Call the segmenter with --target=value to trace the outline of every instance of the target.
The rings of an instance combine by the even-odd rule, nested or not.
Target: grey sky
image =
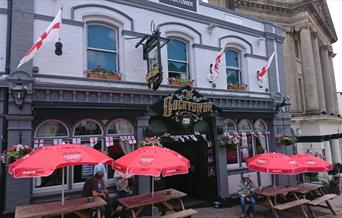
[[[339,40],[335,43],[333,45],[334,52],[337,54],[334,59],[334,68],[336,80],[337,91],[342,92],[342,40],[342,12],[341,14],[342,6],[342,0],[327,0],[327,1],[334,24]]]

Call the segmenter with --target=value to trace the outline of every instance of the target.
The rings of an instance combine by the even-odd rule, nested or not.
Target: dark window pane
[[[93,70],[97,68],[98,65],[106,71],[117,71],[117,61],[116,55],[115,53],[105,52],[98,51],[88,50],[87,54],[88,62],[88,68],[89,70]]]
[[[116,51],[116,30],[113,29],[105,26],[99,25],[88,25],[88,47],[97,48],[101,49],[114,50]]]
[[[174,72],[178,72],[187,73],[187,65],[186,63],[182,63],[171,61],[169,61],[168,64],[168,70]]]
[[[239,71],[235,70],[233,70],[227,69],[227,84],[238,84],[239,82]]]
[[[168,59],[184,61],[187,61],[187,48],[186,43],[182,42],[178,40],[174,40],[172,39],[168,42],[167,46],[168,54]]]
[[[52,186],[61,185],[62,183],[62,169],[56,169],[52,174],[46,177],[40,177],[35,179],[34,182],[35,188],[49,187]],[[64,174],[65,179],[65,183],[64,183],[65,185],[67,181],[67,177],[66,168],[65,170],[65,176]]]
[[[100,126],[95,122],[90,120],[82,120],[75,129],[74,134],[75,135],[79,136],[88,135],[101,135],[102,133]]]
[[[226,58],[226,65],[229,66],[235,67],[239,67],[239,62],[238,58],[239,54],[236,52],[232,50],[227,50],[225,54]]]

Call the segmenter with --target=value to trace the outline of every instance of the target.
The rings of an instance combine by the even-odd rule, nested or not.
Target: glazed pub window
[[[56,120],[46,120],[39,124],[36,129],[34,136],[34,141],[40,141],[37,146],[46,146],[53,145],[54,140],[58,140],[67,141],[69,136],[69,132],[67,126],[63,122]],[[38,177],[33,179],[33,193],[55,190],[57,187],[61,187],[62,183],[62,170],[57,168],[50,176],[44,177]],[[65,177],[65,184],[66,184],[68,176],[66,172]]]
[[[88,70],[93,71],[100,71],[109,73],[112,72],[118,72],[118,60],[117,29],[111,27],[106,25],[100,24],[87,24],[87,64]]]
[[[230,49],[229,49],[225,51],[226,65],[226,72],[227,84],[229,85],[233,85],[241,83],[241,74],[240,57],[240,53],[234,50]]]
[[[189,79],[189,72],[188,51],[188,44],[180,40],[176,39],[170,39],[170,40],[167,45],[168,63],[168,74],[169,78],[183,79],[185,80]]]
[[[261,154],[269,151],[268,138],[268,134],[266,134],[267,128],[266,122],[264,120],[258,119],[254,124],[254,129],[257,135],[255,138],[255,144],[256,154]]]

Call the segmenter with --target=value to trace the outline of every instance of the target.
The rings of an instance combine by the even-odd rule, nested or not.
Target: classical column
[[[303,67],[303,72],[305,80],[304,81],[305,98],[306,106],[306,112],[309,113],[318,113],[319,111],[319,103],[317,87],[317,81],[315,69],[315,65],[313,53],[311,33],[309,26],[305,26],[301,28],[300,33],[301,46]]]
[[[332,85],[331,70],[330,63],[329,59],[328,46],[322,46],[321,49],[321,62],[322,68],[323,82],[325,93],[324,91],[325,96],[327,112],[331,113],[329,114],[334,114],[335,112],[335,108],[336,108],[334,100],[335,99],[334,96],[337,96],[334,93]]]
[[[333,161],[333,163],[342,163],[341,158],[341,152],[339,144],[339,140],[337,139],[331,139],[330,141],[332,157]]]
[[[333,102],[334,100],[335,108],[335,113],[336,115],[339,114],[339,107],[337,97],[336,83],[334,70],[333,59],[332,59],[335,55],[331,47],[329,54],[329,61],[331,76],[331,83],[333,84],[331,84],[334,95]]]
[[[317,33],[315,33],[313,37],[313,42],[312,40],[313,46],[313,52],[315,65],[317,84],[317,89],[318,93],[319,105],[320,111],[327,111],[326,106],[324,91],[323,79],[322,72],[322,68],[320,58],[319,44],[318,41]]]
[[[332,164],[333,162],[331,148],[330,143],[329,141],[325,141],[324,143],[325,157],[326,161]]]
[[[295,52],[295,45],[292,33],[290,29],[286,34],[286,35],[283,46],[284,48],[284,60],[285,72],[287,91],[287,95],[290,96],[291,100],[291,107],[290,109],[292,113],[300,112],[299,107],[298,109],[299,102],[298,102],[300,98],[297,96],[300,94],[297,73],[296,55]]]

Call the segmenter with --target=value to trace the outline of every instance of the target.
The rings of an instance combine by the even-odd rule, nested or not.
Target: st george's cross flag
[[[54,43],[60,40],[60,32],[62,21],[62,9],[60,9],[54,19],[47,28],[40,36],[39,39],[35,41],[35,42],[25,55],[20,61],[19,66],[18,64],[17,69],[25,63],[32,59],[41,47],[43,45],[47,43]]]
[[[219,67],[221,62],[224,55],[225,50],[227,46],[227,42],[224,46],[215,57],[215,60],[213,64],[212,65],[211,69],[211,73],[208,77],[209,81],[211,81],[211,82],[218,76],[219,72]]]
[[[272,54],[265,65],[263,66],[261,70],[257,72],[257,81],[260,87],[262,87],[262,79],[267,72],[269,68],[273,61],[275,54],[275,52],[272,53]]]

